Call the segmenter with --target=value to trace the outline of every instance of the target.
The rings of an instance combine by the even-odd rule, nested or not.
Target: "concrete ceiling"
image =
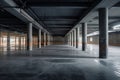
[[[94,3],[94,0],[58,0],[60,1],[56,0],[23,0],[25,1],[19,0],[14,0],[19,6],[24,8],[26,12],[30,15],[40,23],[53,35],[56,35],[65,36],[65,35],[70,29],[74,27],[74,25],[78,22],[79,18],[83,13],[85,11]]]
[[[103,0],[58,0],[60,1],[56,0],[12,0],[19,6],[4,6],[7,8],[22,8],[26,12],[34,19],[39,23],[53,35],[65,36],[70,30],[74,29],[75,25],[80,26],[79,24],[86,21],[88,24],[88,33],[90,33],[98,30],[98,13],[94,13],[96,12],[93,10],[97,10],[99,7],[103,7],[104,5],[108,5],[109,7],[109,24],[120,21],[120,1],[118,0],[112,2],[113,4],[107,2],[110,0],[104,0],[106,2],[102,5],[101,3]],[[5,7],[1,6],[3,4],[0,4],[1,8],[0,13],[0,23],[2,27],[4,25],[11,26],[6,28],[13,29],[20,31],[27,32],[27,26],[25,22],[19,19],[13,15],[12,15],[3,9]],[[38,31],[36,30],[38,29],[34,29],[35,30],[34,32]],[[99,6],[100,4],[101,6]]]

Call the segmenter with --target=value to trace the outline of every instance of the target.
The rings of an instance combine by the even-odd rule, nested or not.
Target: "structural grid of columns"
[[[87,23],[82,23],[82,51],[86,51],[87,45]]]
[[[39,29],[38,34],[38,48],[41,48],[41,29]]]
[[[32,50],[32,23],[29,23],[28,28],[27,41],[27,50]]]
[[[28,26],[27,41],[27,50],[32,50],[33,46],[32,42],[34,41],[32,41],[33,35],[32,37],[33,30],[32,23],[29,23]],[[44,48],[46,45],[50,45],[52,40],[52,36],[51,36],[45,32],[44,31],[43,36],[44,44],[43,42]],[[38,48],[41,48],[42,42],[42,30],[40,29],[38,29]]]
[[[80,36],[79,27],[77,27],[76,30],[76,48],[79,48],[79,44],[80,42],[79,38]]]
[[[108,9],[106,8],[100,8],[99,11],[99,58],[106,58],[107,57],[108,49]]]

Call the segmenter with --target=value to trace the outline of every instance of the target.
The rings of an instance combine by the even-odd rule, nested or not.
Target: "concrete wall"
[[[109,33],[109,45],[116,46],[120,46],[120,31],[118,32],[113,32]],[[96,36],[90,36],[87,38],[88,44],[99,44],[99,35],[94,35]]]
[[[53,45],[60,45],[65,43],[65,41],[64,37],[58,36],[54,36],[53,39]]]
[[[91,36],[87,37],[87,43],[90,44],[99,44],[99,36],[97,35],[93,35],[95,36]]]

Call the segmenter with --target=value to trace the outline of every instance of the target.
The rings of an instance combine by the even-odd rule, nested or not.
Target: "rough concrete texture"
[[[93,57],[91,57],[92,53],[84,52],[83,52],[78,49],[73,48],[66,45],[53,45],[55,46],[51,46],[45,47],[41,49],[37,49],[30,52],[26,51],[12,55],[10,52],[8,56],[1,56],[0,59],[0,80],[120,80],[120,61],[119,63],[120,58],[119,57],[107,59],[100,59]],[[39,54],[41,55],[38,55]],[[78,56],[80,57],[77,57]],[[82,58],[83,57],[85,58]]]

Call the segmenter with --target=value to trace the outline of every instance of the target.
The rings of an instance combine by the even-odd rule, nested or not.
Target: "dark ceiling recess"
[[[19,6],[20,7],[24,9],[28,14],[36,20],[45,28],[53,35],[65,36],[65,35],[70,29],[74,27],[74,26],[78,21],[81,16],[87,9],[91,7],[91,6],[94,2],[94,0],[14,0]],[[67,30],[66,28],[67,26]]]
[[[24,27],[26,27],[25,23],[17,18],[6,11],[7,10],[2,9],[2,6],[0,9],[0,29],[9,29],[7,30],[22,32],[20,33],[26,32],[26,28]]]

